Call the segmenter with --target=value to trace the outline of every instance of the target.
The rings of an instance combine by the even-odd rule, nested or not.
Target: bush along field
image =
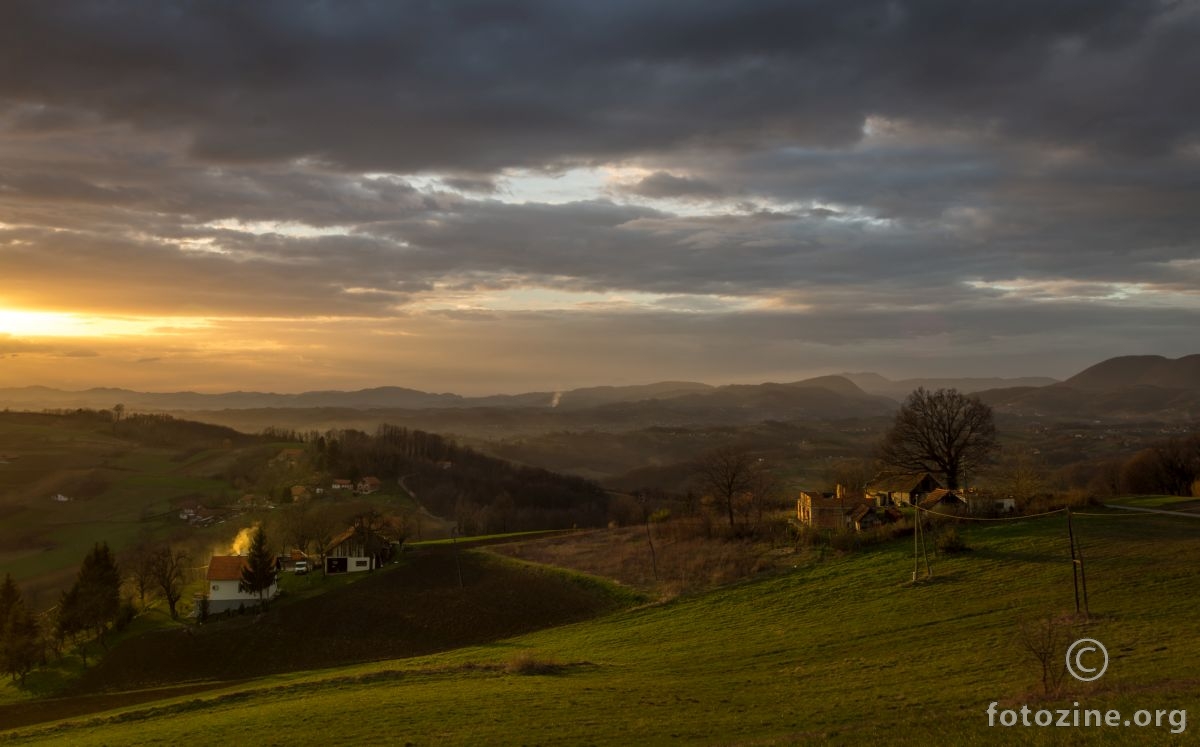
[[[1200,610],[1200,528],[1192,518],[1089,508],[1073,516],[1077,549],[1085,557],[1089,618],[1077,620],[1070,545],[1064,516],[960,524],[954,553],[929,553],[931,575],[913,583],[913,541],[899,539],[853,554],[812,560],[771,575],[662,603],[618,610],[602,617],[427,656],[273,675],[51,723],[19,727],[1,735],[10,743],[130,744],[223,741],[277,743],[335,738],[342,743],[441,742],[464,744],[680,742],[766,744],[815,742],[925,744],[1185,744],[1195,737],[1160,717],[1160,725],[1056,728],[989,726],[988,704],[1004,709],[1117,709],[1129,719],[1139,710],[1200,714],[1200,649],[1195,642],[1195,621]],[[1060,647],[1081,636],[1104,643],[1111,659],[1105,675],[1089,684],[1065,676],[1047,693],[1041,663],[1023,635],[1047,619],[1060,628]],[[327,630],[312,630],[309,645],[320,647]],[[230,646],[230,659],[249,656]]]

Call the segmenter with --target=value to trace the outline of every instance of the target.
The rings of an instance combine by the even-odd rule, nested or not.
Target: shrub
[[[936,549],[941,554],[954,554],[966,552],[970,550],[970,548],[960,535],[956,527],[952,526],[947,526],[940,531],[936,539]]]
[[[533,651],[525,650],[517,653],[511,657],[505,666],[505,672],[509,674],[530,675],[543,675],[560,673],[564,667],[559,663],[551,659],[542,659]]]

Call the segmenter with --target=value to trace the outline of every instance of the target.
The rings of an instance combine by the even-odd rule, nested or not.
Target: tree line
[[[482,453],[438,434],[385,424],[371,434],[355,430],[328,431],[322,434],[310,434],[305,438],[318,470],[355,481],[369,475],[393,483],[404,477],[406,485],[429,511],[457,521],[461,532],[470,533],[601,525],[606,517],[608,495],[594,481],[515,464]]]

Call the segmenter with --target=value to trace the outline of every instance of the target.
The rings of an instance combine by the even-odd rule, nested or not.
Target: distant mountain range
[[[978,395],[998,412],[1025,416],[1090,418],[1095,419],[1138,419],[1180,421],[1200,420],[1200,354],[1174,359],[1157,356],[1122,356],[1101,362],[1062,382],[1044,387],[1009,387],[982,392]]]
[[[832,419],[890,414],[914,388],[952,388],[975,394],[1002,413],[1028,416],[1175,419],[1200,417],[1200,354],[1174,359],[1155,356],[1126,356],[1103,361],[1062,382],[1046,377],[1004,378],[929,378],[890,380],[875,373],[849,373],[786,383],[715,386],[696,382],[672,381],[633,386],[601,386],[564,391],[468,397],[450,393],[431,393],[399,387],[383,387],[352,391],[315,391],[293,394],[242,392],[207,394],[192,392],[153,393],[111,388],[66,391],[37,386],[0,389],[0,407],[16,409],[78,408],[108,409],[119,403],[131,411],[203,412],[210,416],[232,411],[260,411],[264,418],[272,411],[299,410],[345,411],[338,419],[359,419],[354,412],[421,412],[457,422],[478,422],[500,427],[518,417],[534,419],[548,427],[608,426],[631,420],[643,424],[739,423],[792,419]],[[205,417],[213,422],[225,422],[219,417]]]
[[[893,381],[874,373],[844,373],[840,375],[849,380],[868,393],[890,397],[899,401],[907,397],[909,393],[921,386],[931,390],[952,388],[967,394],[999,388],[1024,387],[1041,387],[1060,383],[1056,379],[1045,377],[1030,377],[1008,378],[993,377],[981,378],[913,378]]]
[[[694,382],[662,382],[650,385],[594,387],[567,391],[469,397],[446,393],[436,394],[396,387],[383,387],[350,392],[319,391],[291,394],[248,392],[205,394],[191,392],[149,393],[107,388],[67,391],[38,387],[0,389],[0,406],[19,409],[80,408],[109,409],[119,403],[131,411],[193,412],[197,411],[289,409],[409,410],[420,411],[479,410],[533,410],[562,415],[588,411],[601,420],[619,418],[634,408],[644,417],[660,416],[673,423],[686,416],[697,416],[707,421],[731,419],[741,421],[753,418],[858,416],[890,411],[896,406],[892,400],[866,393],[844,377],[830,376],[786,384],[712,386]]]

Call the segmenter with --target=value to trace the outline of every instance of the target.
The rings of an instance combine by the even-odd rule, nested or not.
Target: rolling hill
[[[1017,377],[1013,378],[995,377],[945,377],[939,378],[927,377],[898,380],[890,380],[878,374],[868,373],[844,373],[840,375],[849,380],[868,393],[889,397],[901,402],[914,390],[921,387],[932,390],[944,388],[953,388],[967,394],[999,388],[1032,387],[1048,386],[1059,382],[1055,379],[1047,377]]]
[[[1152,420],[1189,422],[1200,419],[1200,355],[1191,355],[1171,360],[1160,356],[1123,356],[1103,361],[1059,383],[1043,387],[1020,387],[988,390],[979,393],[980,398],[1001,413],[1023,416],[1109,420]]]
[[[292,743],[327,737],[346,743],[398,742],[464,744],[570,743],[939,744],[1141,744],[1186,743],[1186,735],[1164,720],[1156,727],[1054,729],[989,727],[986,709],[994,701],[1002,707],[1117,709],[1130,716],[1138,709],[1189,710],[1200,695],[1200,655],[1192,640],[1198,589],[1191,561],[1200,549],[1192,519],[1145,515],[1131,518],[1096,510],[1075,520],[1088,560],[1092,620],[1069,635],[1096,638],[1112,653],[1104,678],[1088,685],[1070,680],[1059,698],[1039,695],[1039,664],[1018,642],[1018,622],[1067,611],[1073,602],[1070,572],[1064,573],[1065,524],[1061,516],[966,528],[973,552],[934,559],[934,579],[915,585],[907,583],[912,566],[911,543],[899,541],[845,557],[798,556],[791,571],[693,596],[435,655],[218,683],[207,693],[170,694],[158,703],[108,701],[110,712],[71,717],[69,700],[60,704],[67,721],[22,727],[5,735],[21,744],[179,744],[224,734],[249,743]],[[330,639],[325,631],[308,639],[316,647]]]

